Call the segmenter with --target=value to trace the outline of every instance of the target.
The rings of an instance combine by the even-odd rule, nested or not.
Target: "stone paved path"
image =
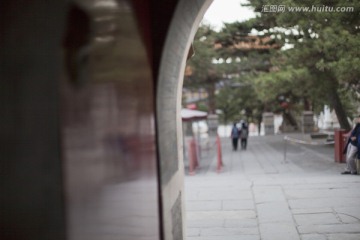
[[[247,151],[232,151],[229,139],[222,139],[223,158],[224,166],[222,173],[216,173],[216,158],[214,154],[203,154],[200,164],[195,176],[185,176],[185,183],[187,240],[313,240],[360,240],[360,176],[348,175],[344,176],[339,174],[344,169],[344,164],[334,163],[332,146],[320,146],[310,147],[302,145],[288,144],[286,158],[284,160],[284,147],[283,136],[266,136],[264,137],[250,137]]]

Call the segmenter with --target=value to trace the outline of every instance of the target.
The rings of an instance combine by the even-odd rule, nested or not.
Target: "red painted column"
[[[197,149],[196,143],[194,138],[190,140],[189,145],[189,175],[195,175],[195,170],[198,166]]]
[[[223,164],[222,159],[222,154],[221,141],[219,136],[218,134],[216,139],[217,149],[217,171],[218,173],[222,171]]]
[[[335,130],[334,141],[335,139],[334,154],[335,154],[334,156],[335,162],[342,163],[346,162],[345,154],[343,154],[343,149],[344,149],[347,137],[346,132],[344,129],[335,129],[334,132]]]

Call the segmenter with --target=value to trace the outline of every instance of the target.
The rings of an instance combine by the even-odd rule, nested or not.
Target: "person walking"
[[[231,137],[232,141],[233,151],[236,151],[238,147],[239,134],[239,130],[236,123],[234,123],[231,131]]]
[[[360,145],[360,114],[356,120],[356,124],[352,131],[351,132],[347,142],[344,149],[343,153],[346,154],[346,166],[345,171],[340,174],[353,174],[353,175],[357,174],[356,166],[355,162],[356,158],[360,158],[360,151],[359,153]]]
[[[249,133],[248,127],[246,123],[244,122],[243,121],[240,131],[240,137],[241,145],[241,149],[246,150],[247,146],[247,141]]]

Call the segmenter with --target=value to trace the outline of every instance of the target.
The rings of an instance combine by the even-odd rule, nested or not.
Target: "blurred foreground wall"
[[[32,239],[117,240],[184,239],[183,177],[181,136],[176,132],[181,126],[177,112],[181,97],[182,75],[189,47],[199,22],[211,1],[163,0],[156,1],[94,0],[64,1],[15,0],[0,2],[0,104],[1,108],[0,129],[0,239]]]

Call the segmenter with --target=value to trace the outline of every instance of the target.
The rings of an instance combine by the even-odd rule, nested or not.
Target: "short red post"
[[[217,150],[217,171],[218,173],[222,171],[223,164],[222,159],[222,154],[221,143],[219,135],[218,134],[216,138]]]
[[[335,129],[334,132],[334,151],[335,157],[334,155],[335,161],[335,162],[342,163],[346,162],[346,158],[343,152],[346,142],[347,137],[346,132],[344,129]]]
[[[195,140],[194,138],[190,140],[189,145],[189,175],[195,175],[195,170],[197,166],[198,168],[197,152]]]

